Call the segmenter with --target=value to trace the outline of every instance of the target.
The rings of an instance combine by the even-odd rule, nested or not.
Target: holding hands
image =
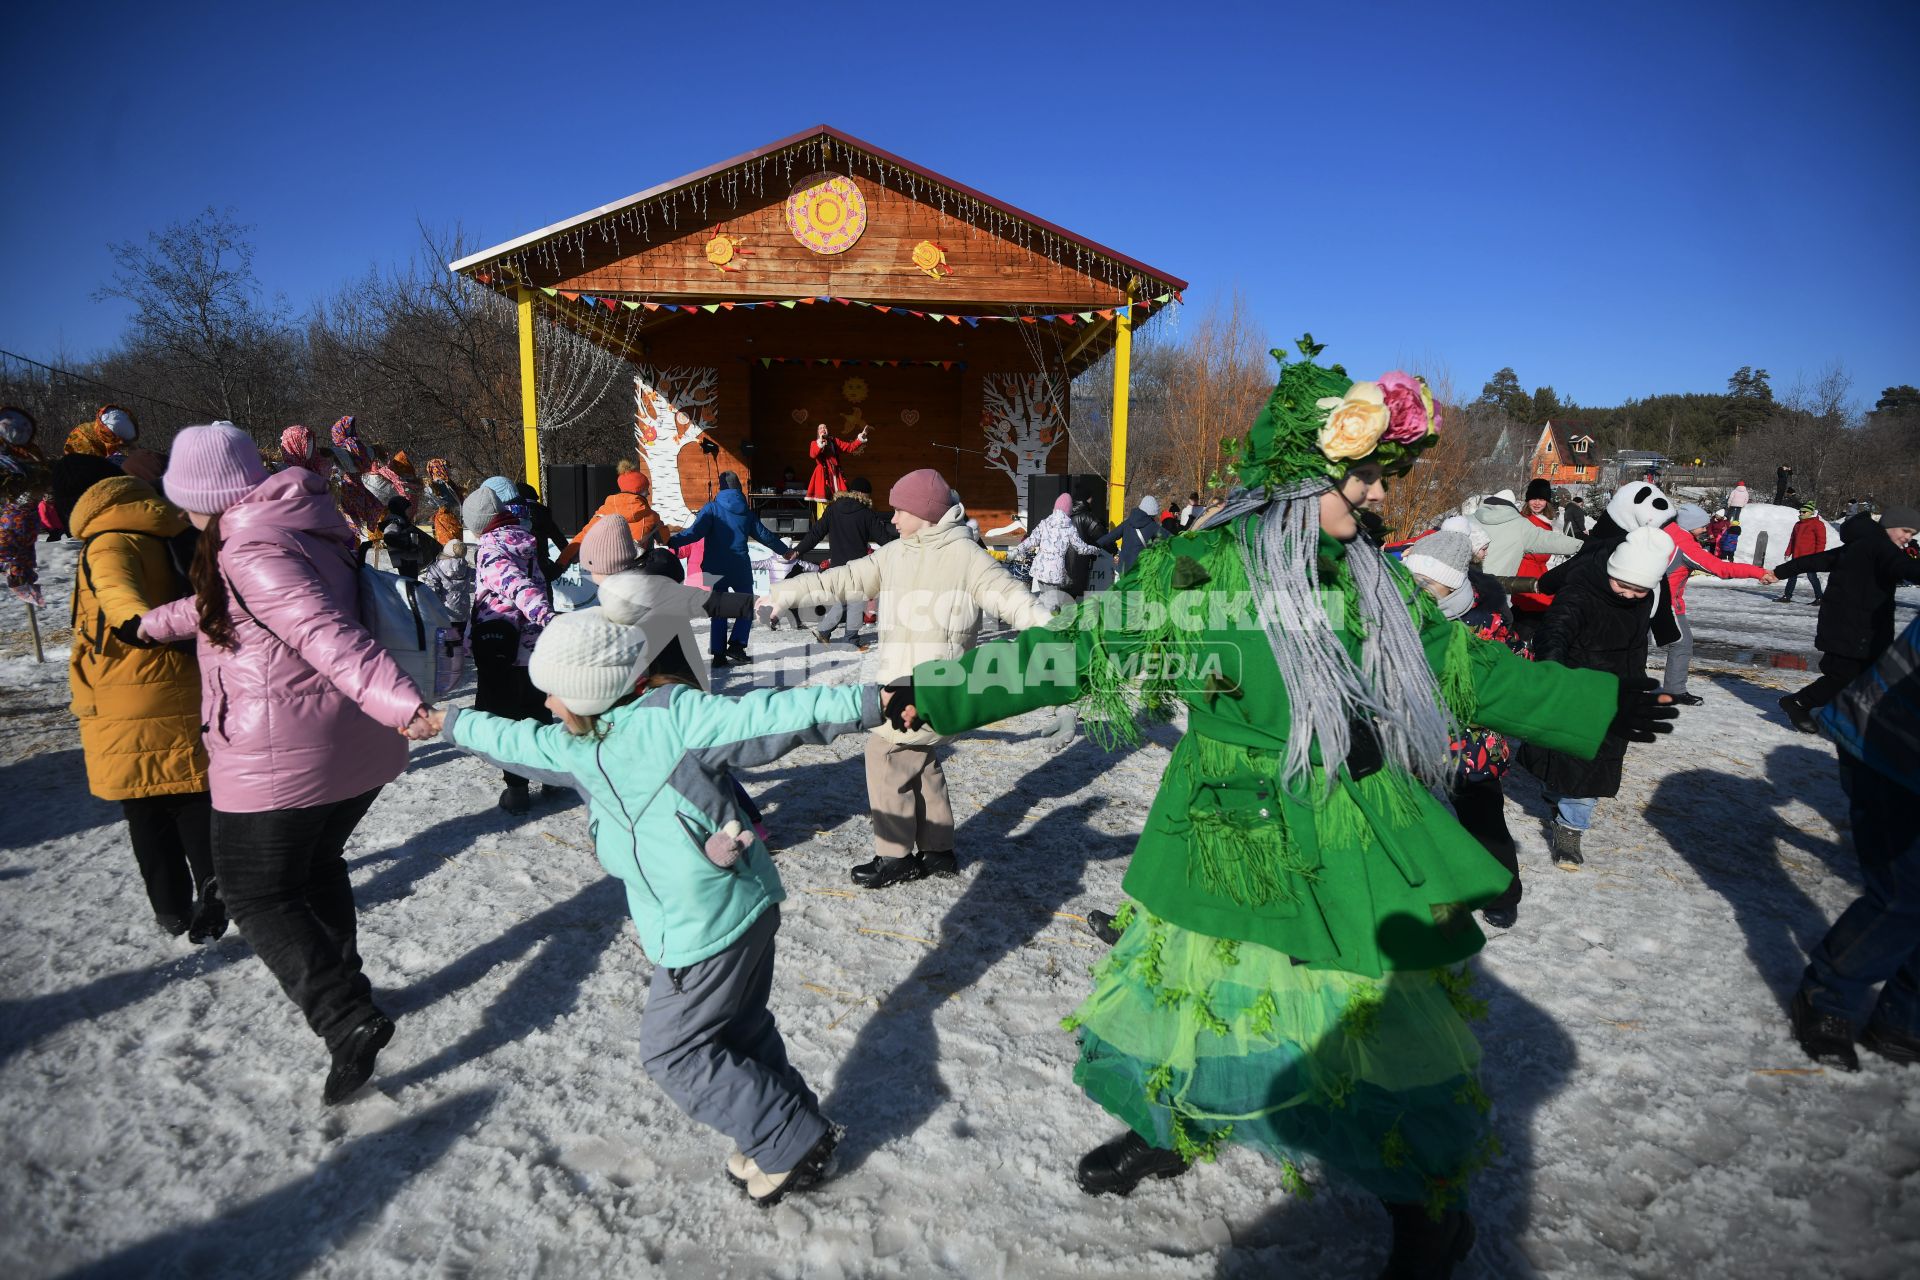
[[[429,707],[423,704],[417,709],[408,725],[399,731],[404,736],[413,741],[426,741],[439,735],[444,725],[445,715],[443,711]]]
[[[898,732],[909,732],[925,723],[918,717],[914,703],[913,681],[910,675],[883,687],[881,693],[882,711],[889,724]]]

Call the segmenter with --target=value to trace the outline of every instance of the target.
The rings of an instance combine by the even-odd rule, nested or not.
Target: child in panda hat
[[[556,617],[542,633],[531,658],[529,675],[560,723],[544,726],[474,711],[433,713],[428,729],[505,769],[576,789],[587,799],[599,862],[623,882],[640,943],[655,965],[640,1034],[639,1050],[647,1073],[688,1115],[733,1139],[726,1172],[757,1204],[768,1205],[823,1178],[838,1136],[811,1089],[791,1064],[767,1003],[783,889],[769,851],[745,826],[725,775],[730,766],[768,764],[796,747],[878,725],[883,717],[877,684],[762,689],[738,698],[706,694],[689,682],[650,673],[647,637],[621,599]]]
[[[1610,499],[1602,515],[1593,523],[1578,554],[1538,577],[1538,591],[1550,596],[1556,595],[1578,566],[1589,560],[1604,565],[1632,531],[1640,529],[1660,530],[1677,518],[1677,506],[1656,486],[1643,480],[1624,484]],[[1670,645],[1681,639],[1681,631],[1664,578],[1652,594],[1651,635],[1659,645]],[[1663,537],[1671,554],[1673,543]]]
[[[1654,605],[1662,591],[1674,547],[1661,528],[1648,525],[1629,530],[1615,542],[1605,558],[1584,553],[1568,563],[1550,608],[1533,641],[1534,658],[1573,668],[1605,671],[1618,677],[1623,687],[1652,687],[1645,670]],[[1576,870],[1583,864],[1582,837],[1591,826],[1598,799],[1618,795],[1628,739],[1610,732],[1591,761],[1530,743],[1521,750],[1520,763],[1540,781],[1544,798],[1555,810],[1550,833],[1554,860],[1563,870]]]

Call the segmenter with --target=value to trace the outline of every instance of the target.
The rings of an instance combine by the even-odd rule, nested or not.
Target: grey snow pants
[[[1681,635],[1671,644],[1665,647],[1665,665],[1660,692],[1671,694],[1686,693],[1688,676],[1694,648],[1692,631],[1686,613],[1675,614]]]
[[[780,913],[776,905],[767,909],[731,947],[697,964],[677,969],[655,966],[641,1028],[640,1047],[645,1070],[674,1103],[694,1119],[726,1135],[766,1173],[780,1173],[793,1169],[828,1129],[816,1096],[791,1064],[768,1003]]]

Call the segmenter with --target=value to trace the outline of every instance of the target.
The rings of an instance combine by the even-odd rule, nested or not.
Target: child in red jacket
[[[1825,522],[1820,518],[1814,505],[1809,502],[1800,509],[1800,518],[1792,529],[1785,559],[1792,559],[1825,551],[1827,546],[1827,532]],[[1776,602],[1792,602],[1799,574],[1785,577],[1782,595],[1775,598]],[[1818,605],[1822,600],[1823,586],[1818,573],[1809,571],[1806,575],[1812,586],[1814,603]]]

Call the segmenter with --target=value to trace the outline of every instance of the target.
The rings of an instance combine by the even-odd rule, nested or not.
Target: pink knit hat
[[[1072,496],[1068,493],[1058,495],[1053,505],[1053,511],[1063,513],[1070,512],[1073,504]]]
[[[896,510],[905,511],[931,523],[936,523],[944,517],[952,505],[952,489],[936,469],[926,468],[909,473],[894,484],[889,493],[889,504]]]
[[[589,575],[608,576],[638,568],[638,554],[627,521],[618,515],[608,514],[596,518],[590,525],[581,543],[580,562]]]
[[[187,511],[207,515],[218,515],[268,478],[257,448],[249,436],[229,421],[187,427],[174,438],[164,479],[165,493],[170,502]]]

